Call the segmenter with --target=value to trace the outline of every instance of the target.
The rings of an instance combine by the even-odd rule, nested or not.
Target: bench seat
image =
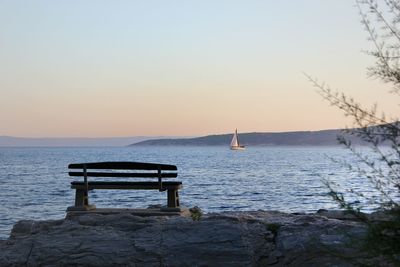
[[[145,190],[156,189],[160,189],[160,191],[173,190],[177,190],[182,188],[182,182],[169,182],[171,181],[162,182],[162,189],[159,188],[160,184],[157,182],[152,182],[144,181],[142,182],[138,181],[134,182],[116,181],[88,181],[88,190],[97,189],[140,189]],[[81,181],[74,181],[70,183],[72,189],[85,189],[85,183]]]

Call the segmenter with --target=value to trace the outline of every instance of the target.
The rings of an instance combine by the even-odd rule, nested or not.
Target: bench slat
[[[156,173],[122,173],[102,172],[87,172],[87,176],[90,177],[107,177],[134,178],[158,178],[158,174]],[[176,178],[178,174],[176,173],[161,173],[161,177],[164,178]],[[85,173],[81,172],[69,172],[69,176],[76,177],[83,177]]]
[[[98,162],[94,163],[87,163],[69,164],[68,167],[70,169],[83,169],[83,168],[85,164],[87,169],[110,169],[131,170],[158,170],[160,167],[160,170],[167,170],[176,171],[177,169],[178,168],[174,165],[160,164],[151,163],[133,162]]]
[[[104,182],[96,181],[94,182],[89,182],[88,185],[89,189],[145,189],[143,190],[150,189],[159,189],[159,183],[157,182]],[[162,190],[175,189],[179,189],[183,186],[181,182],[164,182],[162,185]],[[83,189],[86,187],[85,186],[84,182],[72,182],[71,184],[71,188],[74,189]]]

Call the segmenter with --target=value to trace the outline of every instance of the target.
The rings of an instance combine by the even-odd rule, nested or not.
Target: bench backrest
[[[127,178],[157,178],[159,186],[160,192],[162,188],[162,178],[176,178],[178,174],[177,173],[177,168],[175,165],[159,164],[152,163],[130,162],[97,162],[93,163],[87,163],[69,164],[68,169],[82,169],[82,171],[70,171],[68,176],[79,177],[84,177],[84,181],[86,186],[86,190],[88,190],[88,177],[104,177]],[[124,172],[115,172],[115,170],[124,170]],[[97,170],[95,171],[87,171],[89,170]],[[103,171],[105,170],[110,170],[107,172]],[[162,172],[167,171],[169,172]]]
[[[68,176],[81,177],[85,176],[85,170],[87,177],[101,177],[144,178],[176,178],[178,174],[177,173],[177,167],[174,165],[158,164],[152,163],[130,162],[97,162],[95,163],[85,163],[71,164],[67,167],[70,169],[80,169],[83,171],[70,171]],[[131,172],[111,172],[111,170],[122,170],[129,171]],[[110,170],[109,172],[100,171],[98,170]],[[98,171],[87,171],[89,170],[96,170]],[[162,172],[167,171],[169,172]]]

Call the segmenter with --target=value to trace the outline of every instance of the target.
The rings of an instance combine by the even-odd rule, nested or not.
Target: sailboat
[[[241,145],[240,145],[237,132],[237,129],[236,129],[231,142],[230,149],[233,150],[245,150],[245,146]]]

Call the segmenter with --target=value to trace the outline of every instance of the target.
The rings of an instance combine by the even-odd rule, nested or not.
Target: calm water
[[[312,212],[322,208],[337,208],[336,204],[332,202],[322,182],[322,178],[329,178],[352,188],[360,188],[362,178],[349,172],[345,167],[332,161],[329,157],[341,159],[350,157],[348,150],[338,147],[271,147],[249,148],[245,151],[231,151],[225,147],[135,147],[133,148],[0,148],[0,238],[6,238],[13,224],[20,219],[59,219],[64,217],[67,206],[72,205],[74,200],[73,190],[70,189],[71,178],[67,175],[67,164],[72,163],[103,161],[137,161],[173,164],[178,166],[178,180],[183,181],[184,187],[180,195],[183,206],[191,207],[197,205],[207,212],[213,212],[231,210],[278,210],[292,212]],[[117,191],[102,190],[91,192],[91,202],[100,207],[145,207],[151,204],[166,204],[166,193],[154,190],[146,191]],[[361,189],[368,193],[370,189],[365,185]]]

